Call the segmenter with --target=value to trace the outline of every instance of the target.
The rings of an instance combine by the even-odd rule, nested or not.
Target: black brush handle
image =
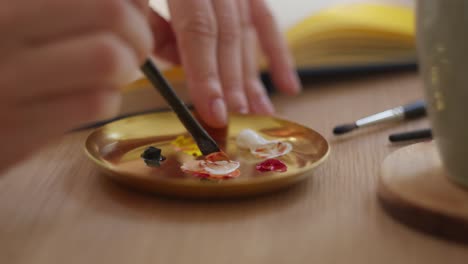
[[[431,139],[432,137],[432,130],[430,129],[421,129],[423,130],[418,130],[414,131],[399,133],[390,135],[388,139],[392,142],[399,142],[413,140],[422,140]]]
[[[427,114],[426,106],[426,102],[424,100],[420,100],[411,104],[404,106],[404,115],[405,119],[414,119],[426,116]]]
[[[200,124],[193,116],[187,107],[183,102],[176,94],[167,81],[151,60],[152,59],[147,59],[141,68],[143,72],[148,79],[159,92],[176,114],[184,126],[192,136],[203,154],[207,155],[215,152],[219,152],[220,150],[217,144]]]

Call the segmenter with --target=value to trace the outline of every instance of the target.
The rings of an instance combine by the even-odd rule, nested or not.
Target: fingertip
[[[111,34],[101,34],[77,43],[81,45],[83,51],[89,46],[89,52],[84,58],[88,58],[86,66],[90,69],[94,69],[93,73],[97,75],[100,78],[113,85],[121,85],[129,81],[139,66],[137,55],[134,50],[119,38]]]
[[[233,89],[231,90],[225,91],[224,96],[225,96],[227,105],[230,111],[235,113],[246,114],[250,111],[249,110],[247,98],[243,91],[243,89]]]
[[[155,43],[152,32],[148,30],[148,32],[143,34],[144,36],[142,39],[140,46],[136,51],[137,61],[139,65],[141,64],[150,57],[154,50],[155,44]]]
[[[270,115],[274,115],[275,113],[275,109],[270,99],[270,98],[265,95],[251,101],[250,106],[250,111],[256,114]]]
[[[275,113],[275,109],[271,101],[268,97],[264,97],[266,98],[262,99],[263,101],[262,103],[264,111],[263,113],[267,115],[274,115]]]
[[[220,97],[214,99],[210,102],[208,104],[204,103],[200,105],[196,106],[197,113],[198,113],[204,123],[208,126],[212,128],[223,128],[227,126],[228,118],[227,108],[224,100]]]
[[[303,90],[302,85],[299,77],[296,71],[294,70],[287,70],[285,71],[281,71],[281,74],[273,74],[274,78],[274,82],[281,92],[292,96],[297,95]]]
[[[227,108],[225,103],[223,99],[221,98],[217,98],[212,101],[210,109],[211,111],[211,118],[209,118],[209,120],[208,124],[215,128],[219,128],[226,127],[228,118],[227,113]]]
[[[303,89],[302,84],[298,75],[296,71],[295,70],[291,70],[289,74],[288,81],[291,88],[290,89],[292,95],[296,95],[300,93],[302,90]]]
[[[244,115],[249,113],[249,111],[248,107],[241,107],[243,108],[238,108],[235,112],[240,114],[244,114]]]
[[[121,101],[122,100],[121,95],[117,90],[113,89],[108,89],[99,92],[98,97],[100,107],[99,108],[98,114],[96,119],[99,120],[103,120],[111,118],[116,116],[118,113],[120,109]]]

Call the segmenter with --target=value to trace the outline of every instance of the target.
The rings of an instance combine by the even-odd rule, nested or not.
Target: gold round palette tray
[[[302,180],[311,175],[312,171],[327,158],[330,148],[326,139],[316,131],[292,122],[272,117],[251,115],[230,115],[230,121],[225,140],[221,140],[220,146],[232,159],[240,162],[241,175],[237,178],[225,180],[204,180],[183,173],[180,168],[182,163],[196,158],[179,150],[173,143],[175,139],[181,136],[189,139],[189,135],[174,113],[170,112],[164,112],[137,116],[124,119],[106,125],[92,132],[86,142],[86,151],[90,159],[102,169],[104,173],[113,179],[128,186],[141,190],[173,196],[197,198],[224,197],[237,197],[258,194],[272,191],[289,186]],[[293,151],[280,158],[288,167],[287,172],[258,172],[255,165],[263,161],[254,157],[249,151],[238,149],[235,142],[237,136],[243,129],[251,129],[268,139],[273,139],[290,142],[293,146]],[[150,146],[160,148],[167,159],[158,167],[148,167],[140,156],[145,149]]]

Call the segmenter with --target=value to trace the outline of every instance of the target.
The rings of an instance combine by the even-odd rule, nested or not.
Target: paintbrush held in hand
[[[197,144],[203,155],[208,155],[216,152],[220,152],[219,146],[194,117],[181,99],[177,95],[174,90],[162,75],[153,62],[149,59],[147,59],[141,68],[143,72],[148,79],[159,92],[171,107],[187,130],[192,136]]]

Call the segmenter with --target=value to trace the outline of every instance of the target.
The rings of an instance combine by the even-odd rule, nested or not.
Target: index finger
[[[187,75],[189,89],[192,99],[197,110],[205,122],[212,127],[224,127],[227,122],[227,111],[223,96],[218,70],[217,59],[217,28],[216,19],[212,4],[210,0],[170,0],[169,5],[173,27],[177,38],[181,59]]]

